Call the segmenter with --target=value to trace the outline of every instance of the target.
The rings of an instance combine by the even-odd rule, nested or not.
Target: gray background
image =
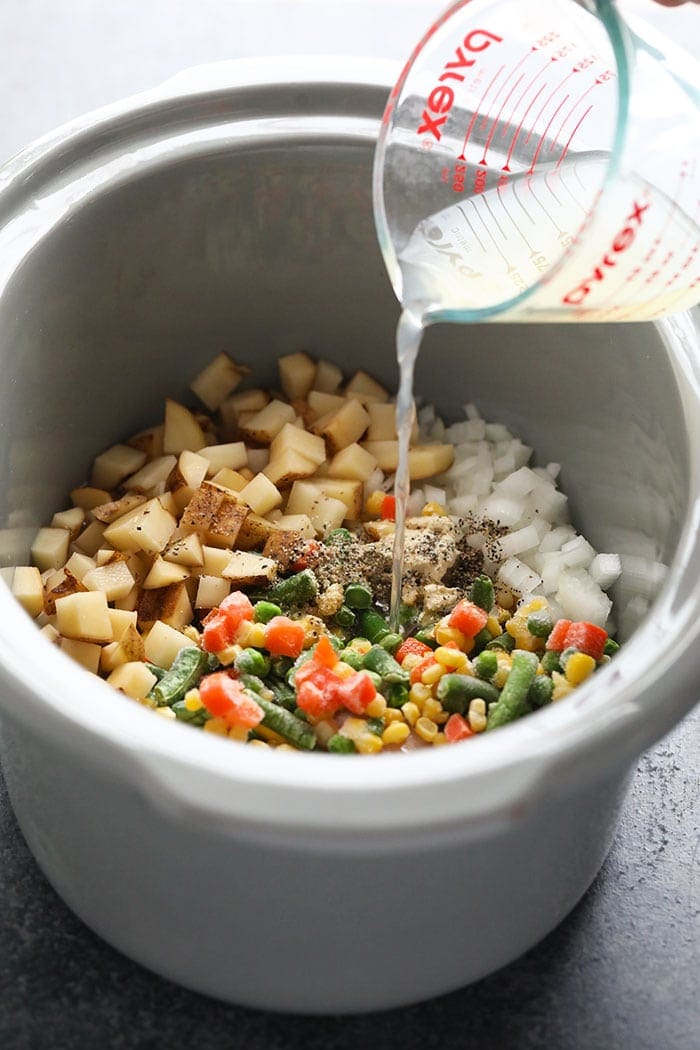
[[[538,947],[503,971],[463,991],[401,1011],[351,1018],[313,1019],[274,1015],[223,1006],[175,987],[137,967],[98,940],[61,903],[37,869],[18,830],[0,777],[0,1046],[9,1050],[77,1050],[97,1048],[249,1048],[253,1050],[342,1050],[354,1047],[536,1050],[689,1050],[700,1045],[699,987],[700,865],[698,857],[698,729],[700,710],[640,760],[615,844],[594,886],[571,916]],[[417,0],[258,0],[247,2],[203,0],[0,0],[0,162],[38,135],[84,111],[155,84],[187,66],[229,58],[290,53],[338,53],[403,59],[441,4]],[[664,10],[646,0],[620,0],[622,9],[642,12],[681,41],[699,41],[700,11]]]

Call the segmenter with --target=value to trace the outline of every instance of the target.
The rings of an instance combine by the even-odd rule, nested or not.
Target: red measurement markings
[[[508,129],[512,124],[515,114],[518,108],[536,81],[545,71],[551,67],[551,63],[548,59],[545,64],[536,72],[527,84],[518,98],[513,107],[509,116],[505,122],[500,136],[504,137]],[[543,86],[538,94],[543,90],[546,85]]]
[[[503,83],[499,88],[491,104],[496,103],[500,94],[505,90],[508,83],[512,77],[523,64],[533,53],[531,48],[518,62],[510,71]],[[484,130],[490,117],[487,113],[483,118],[479,130]],[[512,88],[501,109],[501,112],[511,95],[514,88]],[[518,82],[523,79],[524,74],[519,78]]]
[[[555,135],[549,151],[552,152],[555,147],[555,143],[559,138],[569,120],[572,116],[577,108],[599,83],[598,81],[594,81],[572,105],[564,117]],[[577,130],[580,125],[577,125]]]
[[[569,137],[557,161],[557,168],[559,168],[567,154],[575,137],[583,123],[594,108],[591,104],[585,111],[579,119]]]
[[[469,123],[463,143],[461,152],[458,158],[461,162],[465,160],[465,151],[475,124],[480,114],[481,107],[482,107],[488,94],[496,81],[505,68],[503,64],[498,70],[485,89]]]
[[[487,155],[497,127],[505,107],[513,92],[524,77],[522,73],[516,82],[515,82],[500,108],[489,133],[484,146],[483,156],[479,163],[483,165],[487,165]]]
[[[571,70],[552,90],[541,107],[536,117],[532,123],[532,125],[524,142],[524,145],[527,145],[540,119],[551,101],[564,86],[570,77],[574,75]],[[569,98],[568,94],[565,98]]]
[[[535,151],[528,173],[530,174],[534,173],[535,167],[540,153],[552,124],[560,110],[570,96],[566,95],[561,101],[552,115],[544,131],[541,136]]]
[[[511,142],[505,164],[501,169],[506,172],[511,172],[510,163],[515,147],[523,127],[524,122],[539,96],[545,89],[547,85],[542,85],[529,104],[522,117]]]

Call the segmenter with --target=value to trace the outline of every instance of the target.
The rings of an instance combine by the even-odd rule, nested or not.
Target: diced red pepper
[[[458,630],[468,638],[473,638],[485,627],[488,620],[488,615],[486,611],[468,599],[464,599],[457,604],[450,615],[448,622],[449,627]]]
[[[202,645],[205,651],[212,653],[219,652],[231,644],[235,632],[231,630],[229,623],[225,616],[215,612],[214,615],[208,617],[203,629],[202,640]]]
[[[396,498],[392,495],[384,495],[380,509],[380,515],[381,519],[395,521],[396,519]]]
[[[464,717],[458,713],[454,713],[449,718],[445,724],[444,730],[446,739],[451,743],[455,743],[467,739],[475,734]]]
[[[309,568],[310,564],[315,560],[320,550],[320,543],[315,540],[308,540],[303,551],[290,565],[291,572],[299,572]]]
[[[266,625],[264,638],[265,646],[273,656],[286,656],[294,658],[298,657],[303,649],[305,638],[305,631],[302,624],[286,616],[281,615],[273,617]]]
[[[313,661],[322,666],[330,668],[335,667],[339,660],[338,656],[328,637],[323,635],[314,649]]]
[[[364,715],[368,706],[375,698],[377,694],[375,686],[368,673],[364,671],[360,671],[339,681],[337,689],[337,695],[346,709],[356,716]]]
[[[262,709],[247,693],[241,683],[234,679],[226,672],[216,672],[202,678],[199,684],[199,694],[203,705],[213,716],[223,718],[227,723],[245,728],[252,728],[260,723],[264,716]]]
[[[555,624],[546,641],[546,649],[551,650],[560,651],[566,648],[566,636],[572,622],[567,619],[559,619]]]
[[[566,633],[564,648],[574,647],[580,651],[589,655],[598,662],[604,654],[604,649],[608,636],[607,632],[602,628],[590,622],[580,621],[571,623]]]
[[[395,653],[394,657],[400,665],[406,656],[411,655],[417,655],[423,657],[428,653],[432,652],[431,647],[424,643],[413,637],[409,637],[403,641]]]
[[[410,680],[411,685],[421,682],[423,672],[433,665],[437,663],[432,651],[423,658],[420,663],[409,672]]]

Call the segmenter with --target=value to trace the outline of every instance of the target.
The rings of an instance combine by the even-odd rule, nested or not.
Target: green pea
[[[365,586],[358,583],[351,583],[346,586],[345,591],[345,604],[352,609],[363,610],[369,609],[372,603],[372,592]]]
[[[255,603],[253,609],[254,621],[265,624],[273,618],[282,614],[282,608],[274,603],[262,600]]]
[[[356,748],[355,743],[350,739],[340,734],[334,734],[329,740],[327,746],[329,752],[334,753],[343,754],[356,753]]]

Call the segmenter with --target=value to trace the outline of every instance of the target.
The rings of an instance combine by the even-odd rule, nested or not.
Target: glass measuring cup
[[[424,324],[436,321],[610,321],[647,320],[695,305],[700,297],[700,65],[645,24],[623,22],[610,0],[550,0],[537,4],[514,0],[458,0],[431,26],[410,57],[387,103],[373,167],[375,223],[389,274],[400,301]]]

